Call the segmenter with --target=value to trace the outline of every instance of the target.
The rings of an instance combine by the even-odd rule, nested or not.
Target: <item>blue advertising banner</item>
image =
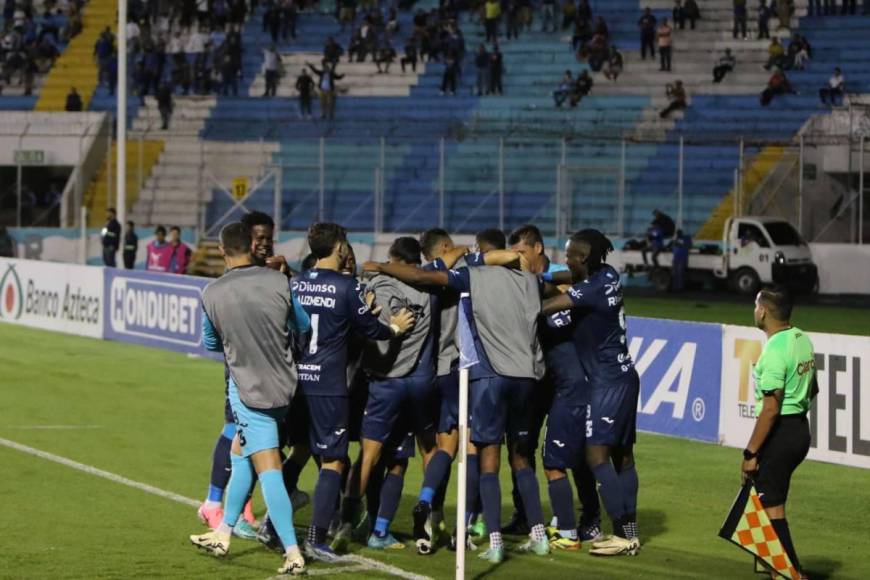
[[[717,442],[719,435],[718,427],[722,362],[722,325],[680,322],[665,320],[629,317],[627,324],[627,334],[629,349],[640,377],[641,386],[637,426],[641,430],[713,442]]]
[[[211,279],[158,273],[130,271],[105,268],[104,287],[106,309],[104,315],[104,335],[106,339],[114,340],[222,359],[222,355],[208,352],[201,344],[202,332],[202,312],[201,305],[202,291]]]

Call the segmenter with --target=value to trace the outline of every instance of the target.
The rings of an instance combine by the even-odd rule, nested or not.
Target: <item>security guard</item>
[[[815,369],[813,345],[806,333],[790,324],[793,303],[785,288],[776,287],[760,291],[757,295],[754,316],[756,326],[766,333],[768,340],[754,369],[757,420],[748,444],[743,453],[742,475],[744,483],[752,478],[762,503],[785,550],[796,569],[800,571],[800,565],[790,534],[785,512],[785,505],[793,472],[805,458],[810,446],[810,431],[807,416],[812,399],[818,391]]]

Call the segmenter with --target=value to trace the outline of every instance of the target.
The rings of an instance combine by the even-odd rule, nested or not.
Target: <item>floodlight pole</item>
[[[118,39],[117,72],[117,108],[116,115],[117,127],[116,131],[117,135],[116,205],[117,217],[118,222],[122,224],[126,222],[126,158],[127,90],[127,72],[128,52],[126,27],[127,23],[127,0],[118,0],[118,30],[117,35]]]

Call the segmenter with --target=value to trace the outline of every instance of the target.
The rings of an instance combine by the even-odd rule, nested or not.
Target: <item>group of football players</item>
[[[418,238],[400,236],[391,244],[386,263],[366,262],[359,271],[345,229],[334,223],[313,223],[307,232],[310,253],[296,273],[274,251],[274,223],[269,216],[255,211],[221,231],[221,246],[228,270],[203,293],[203,339],[206,347],[225,354],[225,425],[214,448],[211,483],[198,517],[213,530],[190,540],[215,555],[226,555],[232,535],[261,541],[285,553],[284,573],[303,573],[306,559],[335,563],[354,540],[378,550],[405,548],[389,530],[399,506],[409,459],[419,450],[424,477],[413,512],[413,541],[419,555],[431,554],[448,534],[442,512],[452,464],[458,453],[460,350],[469,378],[469,431],[466,512],[468,548],[476,551],[476,538],[489,538],[479,557],[497,564],[506,557],[502,533],[526,536],[516,550],[544,556],[552,550],[579,551],[583,540],[591,544],[590,554],[602,556],[634,555],[638,552],[637,503],[638,478],[633,455],[639,380],[627,348],[624,304],[619,275],[605,260],[614,247],[598,230],[580,230],[566,244],[564,266],[549,261],[539,229],[525,224],[507,236],[498,229],[479,232],[475,248],[457,247],[447,231],[430,228]],[[515,514],[504,527],[501,521],[500,461],[502,444],[507,445]],[[303,545],[297,546],[292,513],[311,502],[313,514]],[[312,499],[296,487],[309,458],[319,472]],[[250,508],[250,494],[259,479],[268,512],[259,523]],[[545,522],[536,468],[542,463],[553,517]],[[613,525],[610,537],[601,534],[599,497]],[[569,470],[583,509],[578,522]],[[545,425],[541,460],[536,461],[539,437]],[[355,458],[350,456],[349,442],[360,442]]]

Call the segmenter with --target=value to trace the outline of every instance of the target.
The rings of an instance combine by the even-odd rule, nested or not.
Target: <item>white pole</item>
[[[501,137],[499,141],[498,176],[499,198],[499,229],[504,231],[504,214],[505,210],[504,201],[504,141]]]
[[[804,159],[804,136],[800,134],[799,141],[799,165],[798,188],[798,230],[799,234],[803,235],[803,181]]]
[[[468,436],[468,395],[469,369],[460,369],[459,380],[459,446],[458,489],[456,523],[456,563],[455,576],[456,580],[465,580],[466,530],[466,495]]]
[[[318,221],[324,221],[325,203],[325,140],[322,136],[319,140],[319,198]]]
[[[123,225],[126,220],[126,135],[127,113],[127,61],[128,57],[126,27],[127,21],[127,0],[118,0],[118,23],[117,110],[117,141],[116,199],[117,220]]]
[[[626,172],[626,142],[624,137],[621,142],[620,174],[618,207],[619,223],[617,224],[618,230],[618,236],[621,240],[625,235],[625,186],[626,180],[625,176]]]
[[[88,209],[84,206],[80,206],[80,264],[87,264],[87,246],[88,242],[87,229],[87,217]]]
[[[274,178],[274,217],[275,225],[274,236],[277,239],[282,229],[283,216],[282,197],[283,193],[282,189],[283,183],[283,166],[279,166],[275,168]]]
[[[439,227],[443,229],[445,217],[444,213],[445,209],[445,142],[443,136],[439,142],[439,223]]]
[[[864,201],[864,162],[865,136],[862,135],[860,141],[861,151],[860,149],[859,166],[859,188],[858,211],[858,244],[863,246]]]
[[[684,137],[681,135],[679,143],[678,177],[678,200],[677,223],[677,228],[682,228],[683,222],[683,206],[684,184]]]

